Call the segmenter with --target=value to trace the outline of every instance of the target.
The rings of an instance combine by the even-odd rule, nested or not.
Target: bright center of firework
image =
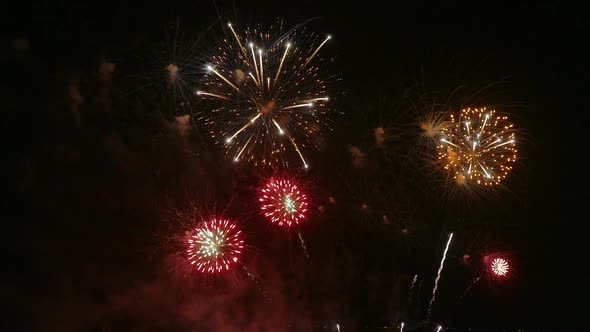
[[[215,232],[208,232],[205,237],[203,245],[201,249],[203,253],[203,255],[207,257],[212,256],[217,257],[220,253],[220,249],[224,246],[225,238],[221,232],[217,231]]]
[[[189,248],[187,251],[191,264],[195,265],[198,271],[211,273],[218,272],[229,269],[230,265],[236,263],[243,247],[243,242],[240,238],[241,231],[236,230],[235,225],[226,220],[215,219],[204,223],[199,227],[195,229],[195,233],[189,239]]]
[[[499,276],[504,276],[508,273],[509,269],[509,265],[507,261],[501,258],[495,258],[492,262],[491,268],[493,273]]]
[[[276,104],[274,100],[270,100],[266,105],[261,105],[260,108],[260,112],[263,114],[268,114],[272,112],[275,108],[275,104]]]
[[[326,61],[320,55],[320,51],[330,37],[322,38],[294,29],[286,33],[282,29],[282,21],[276,26],[266,31],[259,28],[245,30],[243,34],[239,34],[232,25],[228,25],[232,38],[227,39],[217,48],[217,52],[211,59],[202,87],[196,94],[210,101],[211,110],[205,119],[206,123],[210,128],[210,134],[227,149],[227,153],[236,162],[243,160],[267,165],[276,164],[289,165],[292,159],[298,159],[302,167],[308,168],[304,147],[318,147],[320,139],[319,134],[329,115],[328,100],[328,83],[324,81],[323,66]]]
[[[450,124],[442,128],[439,149],[439,159],[445,163],[444,168],[451,171],[457,184],[463,185],[471,181],[485,185],[499,184],[509,173],[516,158],[517,151],[515,147],[515,136],[513,125],[508,122],[506,116],[496,116],[494,110],[478,109],[467,109],[460,111],[458,122],[452,114]]]
[[[296,212],[296,207],[295,202],[289,197],[291,196],[286,196],[284,200],[284,203],[285,209],[287,212],[287,213],[291,214]]]

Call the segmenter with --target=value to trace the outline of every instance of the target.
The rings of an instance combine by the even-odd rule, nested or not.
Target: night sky
[[[408,331],[432,331],[435,324],[461,329],[540,331],[551,326],[576,324],[588,290],[583,243],[585,214],[580,213],[585,168],[582,117],[586,111],[588,8],[569,6],[522,6],[494,4],[442,5],[323,1],[179,1],[127,4],[122,2],[45,2],[19,5],[5,12],[7,42],[1,53],[5,72],[3,119],[6,204],[4,218],[4,295],[17,330],[52,331],[310,331],[339,323],[343,331],[361,331],[408,322]],[[166,83],[164,69],[174,58],[191,69],[186,88],[197,89],[206,63],[230,21],[237,27],[273,23],[279,18],[291,27],[309,19],[307,29],[334,37],[323,54],[334,59],[329,70],[339,78],[331,89],[337,111],[320,151],[310,152],[311,169],[272,170],[230,163],[197,119],[204,105],[195,100],[182,105]],[[449,109],[486,105],[507,113],[519,128],[519,161],[505,183],[506,188],[476,197],[447,194],[441,172],[424,164],[418,144],[416,120],[428,107],[447,102]],[[225,214],[243,226],[249,243],[243,263],[258,276],[252,279],[240,268],[215,278],[204,278],[186,269],[181,238],[191,225],[191,215]],[[313,213],[301,229],[307,248],[307,259],[297,234],[267,224],[258,212],[255,198],[257,189],[269,176],[293,175],[310,194]],[[508,281],[481,280],[461,300],[460,295],[477,275],[483,253],[500,252],[510,258],[515,270]],[[429,324],[422,323],[448,232],[455,233]],[[384,147],[376,147],[372,131],[383,126],[387,139]],[[190,130],[180,131],[176,117],[191,114]],[[365,156],[359,167],[351,157],[351,148],[358,148]],[[412,300],[407,297],[413,275],[420,275]]]

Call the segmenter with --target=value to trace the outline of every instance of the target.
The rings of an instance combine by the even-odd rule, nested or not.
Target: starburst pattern
[[[491,265],[491,269],[494,274],[498,276],[506,276],[509,270],[509,265],[507,261],[505,259],[501,258],[496,258],[492,261]]]
[[[218,46],[209,66],[201,89],[196,93],[209,102],[210,110],[203,117],[210,128],[210,134],[219,143],[224,145],[228,156],[236,162],[241,161],[270,165],[277,164],[288,166],[291,159],[296,159],[305,168],[309,166],[304,150],[310,146],[319,147],[319,135],[323,127],[328,126],[329,110],[328,81],[323,76],[323,67],[327,61],[318,54],[331,37],[320,38],[295,28],[283,34],[282,22],[266,31],[260,28],[247,29],[239,35],[232,25],[228,24],[231,34]]]
[[[307,215],[308,207],[307,196],[290,180],[284,179],[276,180],[272,179],[261,190],[261,194],[259,199],[261,211],[272,223],[288,227],[299,224]]]
[[[188,241],[189,247],[187,251],[190,263],[195,266],[199,272],[210,273],[218,273],[229,269],[233,264],[237,263],[245,242],[241,238],[241,231],[236,228],[236,225],[224,219],[214,219],[204,222],[194,230]]]
[[[438,146],[439,160],[443,162],[445,169],[449,171],[457,184],[475,183],[487,186],[499,184],[510,172],[517,157],[515,133],[513,126],[508,120],[506,116],[496,115],[495,110],[489,110],[485,108],[463,109],[457,118],[451,114],[450,123],[442,128],[442,137]]]

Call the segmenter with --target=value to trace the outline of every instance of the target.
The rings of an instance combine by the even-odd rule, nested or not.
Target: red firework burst
[[[497,276],[503,277],[506,276],[509,270],[509,262],[502,258],[494,258],[490,266],[491,271]]]
[[[189,247],[187,251],[190,263],[195,266],[199,272],[208,273],[217,273],[230,269],[230,266],[238,262],[239,257],[244,246],[244,242],[241,237],[241,231],[237,229],[236,225],[227,220],[215,218],[209,221],[204,222],[195,228],[188,241]]]
[[[300,221],[307,217],[308,206],[307,197],[291,180],[284,179],[280,180],[270,180],[261,191],[261,195],[259,199],[261,206],[261,211],[273,224],[284,225],[288,227],[299,224]]]

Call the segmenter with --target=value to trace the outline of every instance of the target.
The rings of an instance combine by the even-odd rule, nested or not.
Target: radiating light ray
[[[229,85],[237,91],[239,92],[239,88],[233,84],[226,78],[213,68],[214,67],[208,66],[207,69],[212,72],[214,73]]]
[[[256,61],[256,57],[254,49],[254,44],[252,43],[249,44],[252,53],[252,57],[257,78],[259,77],[259,73],[258,66]]]
[[[264,75],[264,66],[262,60],[262,50],[258,50],[260,62],[260,81],[263,81]]]
[[[304,165],[304,168],[308,168],[308,165],[303,155],[299,149],[293,138],[292,140],[291,136],[290,139],[292,143],[295,148],[295,149]]]
[[[275,125],[279,131],[279,134],[282,135],[284,134],[284,132],[280,126],[274,118],[273,120],[272,120]]]
[[[310,107],[314,105],[311,103],[305,103],[301,104],[293,105],[281,108],[280,110],[284,110],[297,108],[306,107]]]
[[[441,139],[441,143],[442,142],[449,144],[458,148],[460,147],[458,145],[451,142],[445,139]]]
[[[221,99],[228,100],[231,98],[224,96],[218,94],[210,93],[202,91],[197,91],[197,95],[204,95],[213,97]]]
[[[313,53],[307,60],[303,66],[304,67],[314,58],[319,51],[324,45],[327,41],[331,39],[331,37],[332,36],[328,35],[325,40],[321,43]]]
[[[233,139],[248,127],[255,123],[258,118],[260,118],[261,114],[259,113],[235,133],[229,138],[226,141],[226,143],[230,143]]]
[[[279,64],[278,70],[277,70],[275,78],[275,82],[277,82],[282,69],[283,64],[288,52],[289,48],[291,47],[291,43],[287,43],[286,46],[285,51],[281,60]]]
[[[237,156],[234,159],[235,162],[239,161],[240,157],[252,139],[252,135],[246,142],[239,152]]]
[[[282,32],[282,22],[278,25],[267,30],[259,28],[240,30],[231,24],[227,25],[232,37],[223,40],[210,60],[209,73],[204,78],[201,90],[207,92],[198,94],[206,101],[205,108],[214,111],[204,112],[201,118],[209,128],[209,133],[218,144],[223,144],[229,157],[254,164],[290,167],[301,163],[307,168],[306,148],[320,148],[323,142],[321,135],[330,124],[332,111],[329,107],[329,89],[335,78],[324,74],[326,64],[332,61],[319,56],[326,47],[328,38],[320,38],[301,27]],[[254,123],[250,122],[257,114],[261,115]]]
[[[441,273],[444,267],[444,263],[446,259],[446,255],[453,237],[453,233],[450,233],[449,236],[441,261],[437,274],[437,277],[436,277],[434,286],[431,299],[429,304],[428,315],[429,320],[431,315],[432,310],[432,306],[435,300],[438,287],[438,283],[440,279],[441,275]]]
[[[251,76],[257,86],[258,86],[260,85],[257,80],[256,78],[252,73],[251,71],[249,74],[249,76]]]
[[[228,25],[231,30],[234,37],[243,53],[246,58],[248,57],[246,49],[243,46],[231,23],[228,23]]]

